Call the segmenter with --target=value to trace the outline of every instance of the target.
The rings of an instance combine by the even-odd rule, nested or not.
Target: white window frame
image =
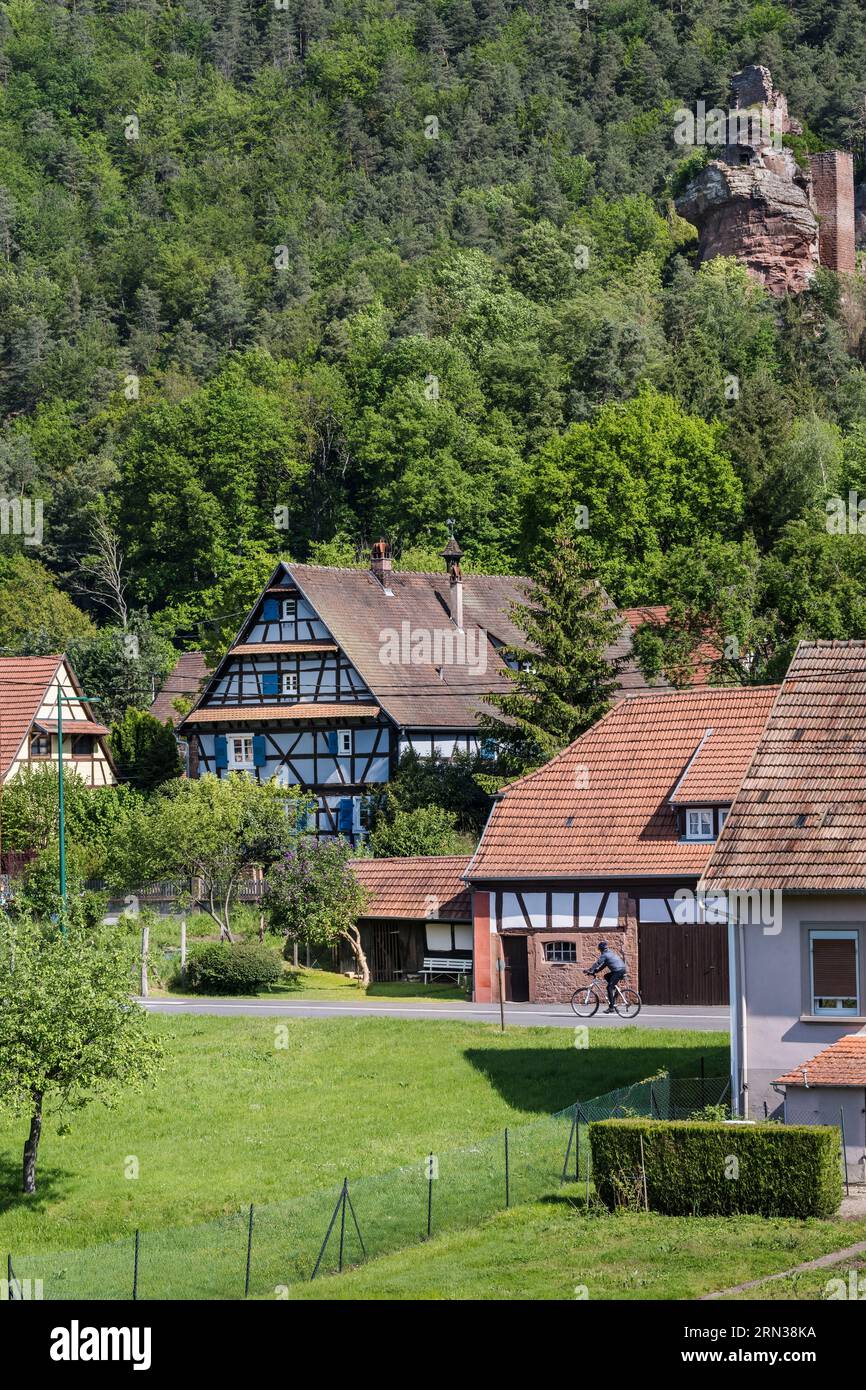
[[[576,943],[572,940],[560,940],[543,942],[543,955],[545,964],[564,965],[577,963],[577,956]]]
[[[254,757],[253,734],[245,732],[243,733],[231,733],[227,734],[228,769],[245,769],[254,767]],[[249,758],[237,759],[235,745],[239,742],[243,744],[249,742]]]
[[[297,671],[284,671],[282,674],[282,695],[298,695],[299,674]]]
[[[345,757],[353,755],[352,733],[352,729],[337,729],[337,756]]]
[[[280,622],[297,622],[297,598],[292,598],[285,598],[281,600],[281,611]]]
[[[715,840],[713,809],[705,807],[696,807],[686,809],[685,840],[696,842],[700,841],[705,842]],[[709,817],[709,833],[693,833],[691,827],[692,817]],[[699,818],[698,825],[702,823]]]
[[[860,979],[859,932],[855,929],[810,929],[808,941],[810,995],[810,1011],[813,1017],[841,1018],[860,1016]],[[818,1007],[816,1001],[812,944],[815,939],[854,940],[855,946],[855,994],[853,1007]]]

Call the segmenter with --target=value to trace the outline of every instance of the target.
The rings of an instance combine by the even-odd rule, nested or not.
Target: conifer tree
[[[497,772],[509,777],[519,775],[553,757],[601,717],[611,705],[622,660],[610,653],[621,629],[619,616],[572,537],[560,532],[533,569],[526,604],[515,605],[513,618],[526,637],[526,645],[506,647],[502,653],[511,666],[512,690],[487,697],[498,712],[482,720],[483,734],[497,746]]]

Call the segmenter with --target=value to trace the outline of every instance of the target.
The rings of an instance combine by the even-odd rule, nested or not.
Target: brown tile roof
[[[89,719],[74,719],[74,728],[71,728],[70,717],[64,716],[64,734],[72,732],[79,736],[83,734],[100,737],[108,737],[111,732],[110,728]],[[58,719],[35,719],[32,726],[38,731],[54,734],[58,734]]]
[[[59,654],[42,657],[19,657],[0,658],[0,781],[4,778],[15,760],[38,712],[39,708],[63,658]]]
[[[866,641],[800,643],[739,793],[704,875],[707,884],[726,889],[770,888],[809,892],[866,891]]]
[[[866,1033],[845,1036],[812,1058],[777,1079],[774,1084],[792,1086],[839,1086],[866,1087]]]
[[[269,720],[288,721],[316,718],[331,719],[368,718],[379,714],[379,708],[376,704],[347,702],[339,703],[312,702],[289,705],[220,706],[216,705],[203,707],[192,712],[184,718],[184,724],[220,723],[239,723],[258,724]]]
[[[197,699],[202,683],[208,672],[208,668],[204,652],[192,651],[181,654],[150,707],[150,713],[162,723],[170,719],[175,727],[180,723],[182,716],[173,706],[173,701],[179,697],[184,696],[192,700]]]
[[[371,895],[364,916],[370,918],[418,919],[453,921],[471,921],[471,895],[461,879],[469,864],[469,856],[431,856],[427,857],[365,859],[352,861],[351,867]]]
[[[469,870],[472,881],[493,878],[564,878],[685,873],[699,876],[713,847],[708,843],[680,841],[676,813],[669,799],[710,727],[713,749],[702,791],[707,789],[711,767],[723,795],[732,799],[759,738],[778,687],[706,688],[640,696],[623,700],[551,763],[507,787],[495,807]]]

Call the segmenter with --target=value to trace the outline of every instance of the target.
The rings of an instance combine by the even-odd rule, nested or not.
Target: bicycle
[[[598,979],[592,979],[589,984],[576,990],[571,999],[571,1006],[577,1017],[590,1018],[596,1014],[602,1002],[607,1000],[607,990]],[[640,994],[633,988],[618,983],[614,988],[614,1007],[618,1015],[625,1018],[635,1018],[641,1012],[642,1002]]]

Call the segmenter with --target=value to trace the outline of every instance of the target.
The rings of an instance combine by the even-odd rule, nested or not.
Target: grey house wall
[[[866,1087],[798,1087],[790,1086],[786,1088],[784,1115],[785,1123],[844,1126],[846,1166],[849,1182],[866,1183]]]
[[[732,1066],[737,1074],[732,1076],[732,1089],[735,1096],[742,1090],[743,1112],[756,1118],[777,1112],[782,1118],[782,1096],[771,1087],[775,1078],[797,1067],[843,1036],[866,1032],[866,1015],[814,1018],[810,1012],[807,944],[809,928],[857,929],[860,933],[859,969],[861,1011],[866,1005],[866,897],[854,895],[783,895],[780,932],[757,925],[729,926],[731,959]]]

